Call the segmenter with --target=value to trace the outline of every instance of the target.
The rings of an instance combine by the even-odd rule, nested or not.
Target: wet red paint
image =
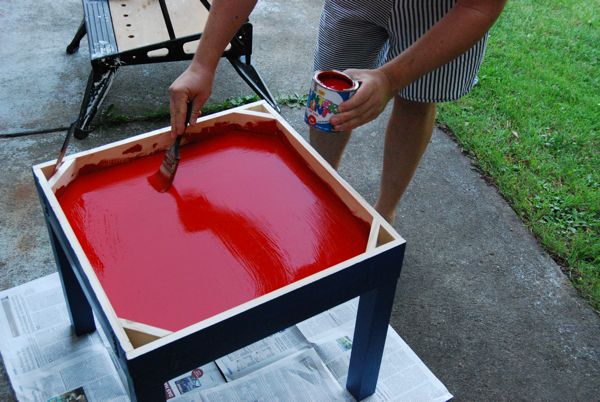
[[[204,134],[198,142],[182,146],[179,168],[172,186],[167,193],[158,193],[146,179],[162,164],[163,152],[118,165],[96,170],[77,178],[60,195],[59,200],[75,232],[114,308],[119,317],[175,331],[303,278],[365,251],[369,228],[367,223],[357,218],[311,170],[280,135],[221,129],[221,134]]]
[[[353,82],[349,79],[343,75],[335,72],[322,72],[317,77],[318,81],[322,83],[327,88],[339,91],[349,89],[353,87]]]

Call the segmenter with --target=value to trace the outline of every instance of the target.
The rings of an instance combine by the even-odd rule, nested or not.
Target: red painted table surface
[[[306,164],[281,134],[255,133],[229,128],[225,133],[202,135],[201,141],[181,147],[181,160],[173,185],[167,193],[158,193],[146,179],[156,172],[162,161],[163,152],[107,168],[96,169],[80,176],[56,194],[118,317],[165,329],[175,331],[279,288],[364,252],[369,232],[368,224],[352,214],[333,192]]]

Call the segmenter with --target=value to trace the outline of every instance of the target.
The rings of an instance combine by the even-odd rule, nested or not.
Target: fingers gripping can
[[[328,71],[316,71],[312,79],[311,87],[309,92],[305,114],[305,122],[309,125],[320,130],[328,132],[335,132],[334,128],[330,123],[331,116],[338,113],[338,108],[341,103],[347,100],[355,93],[359,86],[359,83],[346,74],[333,70]]]

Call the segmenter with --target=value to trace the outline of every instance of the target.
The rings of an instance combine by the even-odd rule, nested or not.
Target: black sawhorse
[[[86,138],[90,131],[90,125],[114,78],[117,69],[121,66],[187,60],[192,59],[198,41],[202,33],[197,31],[204,26],[210,7],[210,2],[206,0],[83,0],[84,18],[73,39],[66,49],[67,54],[72,54],[78,50],[81,39],[87,34],[92,68],[87,84],[78,117],[71,125],[69,131],[78,139]],[[237,72],[256,94],[278,110],[275,100],[251,62],[252,44],[252,24],[246,20],[223,54]]]

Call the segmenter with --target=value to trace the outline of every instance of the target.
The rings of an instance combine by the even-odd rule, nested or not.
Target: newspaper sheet
[[[173,379],[165,384],[165,397],[170,402],[187,402],[245,400],[269,401],[274,400],[353,400],[345,386],[358,298],[312,318]],[[73,334],[58,275],[54,274],[0,293],[0,351],[17,397],[21,401],[129,401],[112,353],[101,328],[93,334],[78,337]],[[453,397],[390,326],[388,332],[382,365],[376,392],[368,401],[400,401],[405,400],[444,401]]]
[[[359,298],[355,298],[347,302],[339,305],[331,309],[321,313],[311,318],[297,324],[297,327],[307,340],[308,342],[315,343],[323,336],[326,331],[339,327],[345,324],[351,323],[354,324],[356,317]]]
[[[175,378],[165,384],[165,397],[170,402],[193,402],[199,400],[198,392],[204,389],[210,388],[225,383],[225,381],[215,362],[210,363],[195,369],[190,372]]]
[[[311,402],[316,401],[350,401],[354,400],[348,392],[336,382],[314,350],[310,348],[299,351],[282,359],[240,378],[230,383],[201,392],[201,400],[205,402],[279,401]]]
[[[115,368],[98,331],[89,335],[78,337],[74,335],[70,323],[65,301],[57,274],[53,274],[18,287],[0,292],[0,350],[15,393],[20,401],[60,401],[83,396],[89,401],[128,401],[127,396]]]
[[[216,360],[216,363],[227,380],[230,381],[243,376],[291,354],[299,350],[310,346],[300,331],[294,326],[250,345],[228,355]]]

